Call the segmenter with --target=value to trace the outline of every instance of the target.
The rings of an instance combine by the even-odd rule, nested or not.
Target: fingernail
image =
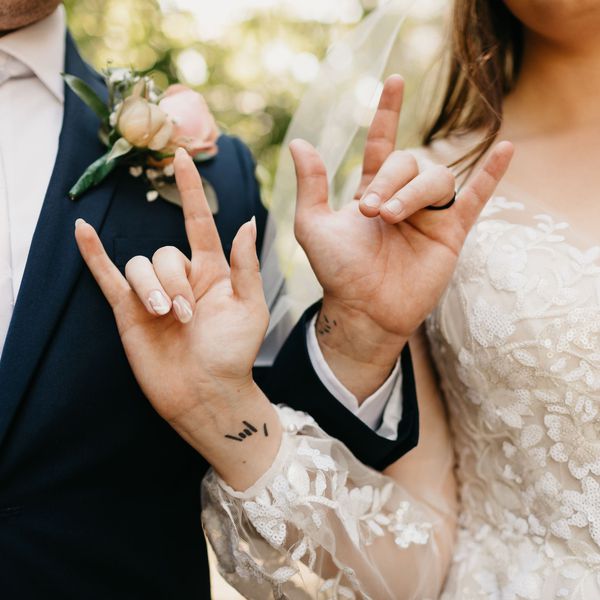
[[[86,224],[86,221],[84,220],[85,219],[79,218],[75,221],[75,227],[79,226],[80,225]]]
[[[193,313],[192,308],[189,302],[182,296],[178,294],[173,300],[173,305],[177,318],[183,323],[188,323],[192,319]]]
[[[371,193],[373,194],[368,194],[362,201],[365,206],[367,206],[371,208],[377,208],[380,206],[380,202],[381,202],[380,198],[377,194]]]
[[[403,205],[401,201],[395,198],[386,203],[384,207],[386,211],[393,214],[397,216],[401,214],[403,210]]]
[[[250,221],[254,239],[255,242],[257,238],[257,231],[256,218],[254,215]]]
[[[148,301],[149,304],[152,309],[157,315],[162,316],[166,314],[170,311],[170,306],[168,300],[162,292],[158,290],[155,290],[150,293]]]
[[[185,149],[181,147],[176,148],[175,157],[180,159],[184,156],[187,156],[187,153]]]

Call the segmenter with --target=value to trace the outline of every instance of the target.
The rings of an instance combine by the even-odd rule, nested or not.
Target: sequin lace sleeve
[[[247,598],[350,598],[421,600],[437,598],[444,579],[445,567],[452,545],[452,528],[448,526],[450,511],[439,497],[425,498],[413,496],[392,479],[365,466],[357,460],[343,444],[325,434],[309,415],[279,406],[278,412],[284,428],[282,443],[276,459],[270,470],[250,489],[242,493],[232,490],[211,470],[203,482],[203,522],[206,534],[217,556],[221,574]],[[423,468],[421,477],[438,483],[444,474],[429,473]],[[424,484],[414,489],[429,489],[437,487]]]

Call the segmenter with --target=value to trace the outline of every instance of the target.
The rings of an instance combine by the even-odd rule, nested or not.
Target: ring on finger
[[[436,211],[440,211],[449,209],[455,203],[457,196],[457,192],[455,191],[453,196],[450,201],[445,204],[440,206],[434,205],[432,205],[425,207],[427,210]]]
[[[457,192],[455,191],[453,196],[450,201],[443,205],[442,206],[432,205],[425,207],[427,210],[436,211],[446,210],[450,208],[455,203],[457,196]]]

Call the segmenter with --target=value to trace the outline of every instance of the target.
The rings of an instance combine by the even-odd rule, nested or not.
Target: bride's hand
[[[329,206],[327,175],[321,158],[311,144],[297,139],[291,145],[298,181],[298,190],[295,231],[324,290],[324,300],[317,327],[321,348],[333,358],[342,354],[359,364],[371,369],[375,363],[388,373],[402,347],[435,306],[450,279],[466,236],[506,170],[512,155],[512,145],[506,141],[497,144],[482,166],[459,193],[454,206],[444,211],[424,210],[428,205],[445,205],[455,193],[455,179],[446,167],[437,166],[419,173],[416,161],[410,153],[394,150],[402,99],[403,81],[397,75],[386,81],[377,113],[369,131],[365,153],[361,183],[354,201],[335,213]]]
[[[82,220],[78,221],[75,233],[80,252],[113,309],[121,339],[136,379],[158,413],[218,468],[223,454],[249,451],[249,446],[227,436],[238,437],[238,432],[244,429],[244,421],[254,422],[257,430],[266,423],[272,435],[269,443],[276,446],[278,422],[269,403],[253,382],[252,367],[266,331],[269,316],[263,293],[255,245],[256,227],[253,221],[242,225],[233,242],[230,268],[223,253],[213,217],[207,203],[196,167],[185,151],[178,151],[175,160],[176,181],[182,198],[186,230],[192,253],[190,260],[174,247],[159,248],[151,262],[143,257],[135,257],[126,265],[126,278],[122,275],[107,255],[94,229]],[[247,481],[228,477],[232,485],[252,483],[252,473]]]

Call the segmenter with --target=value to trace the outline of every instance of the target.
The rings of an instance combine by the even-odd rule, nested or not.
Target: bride
[[[357,201],[334,213],[327,206],[327,181],[317,153],[303,141],[292,144],[299,182],[296,232],[325,291],[317,328],[323,350],[332,352],[346,320],[360,313],[367,327],[396,349],[410,337],[421,415],[421,438],[418,448],[380,473],[361,465],[341,443],[329,437],[309,416],[285,407],[273,408],[251,380],[251,367],[266,328],[267,313],[257,272],[252,223],[242,226],[232,250],[231,272],[226,265],[195,170],[183,152],[175,163],[193,255],[191,262],[175,256],[196,300],[194,319],[185,326],[172,317],[150,317],[137,296],[136,283],[123,278],[110,262],[91,226],[79,222],[75,233],[82,254],[114,309],[124,345],[139,382],[158,412],[215,467],[203,483],[203,521],[225,577],[248,598],[496,599],[501,600],[600,599],[600,248],[597,244],[599,171],[595,166],[600,116],[600,4],[595,0],[455,0],[449,77],[443,95],[444,102],[416,155],[421,172],[406,152],[392,152],[402,90],[399,78],[388,79],[368,141],[380,149],[378,159],[365,166]],[[447,204],[448,174],[430,163],[449,164],[474,175],[463,185],[454,205],[444,211],[426,211],[427,204]],[[479,216],[510,160],[511,144],[491,145],[499,137],[513,140],[517,152],[505,178]],[[438,377],[434,376],[426,345],[430,346]],[[426,339],[418,326],[427,314]]]

